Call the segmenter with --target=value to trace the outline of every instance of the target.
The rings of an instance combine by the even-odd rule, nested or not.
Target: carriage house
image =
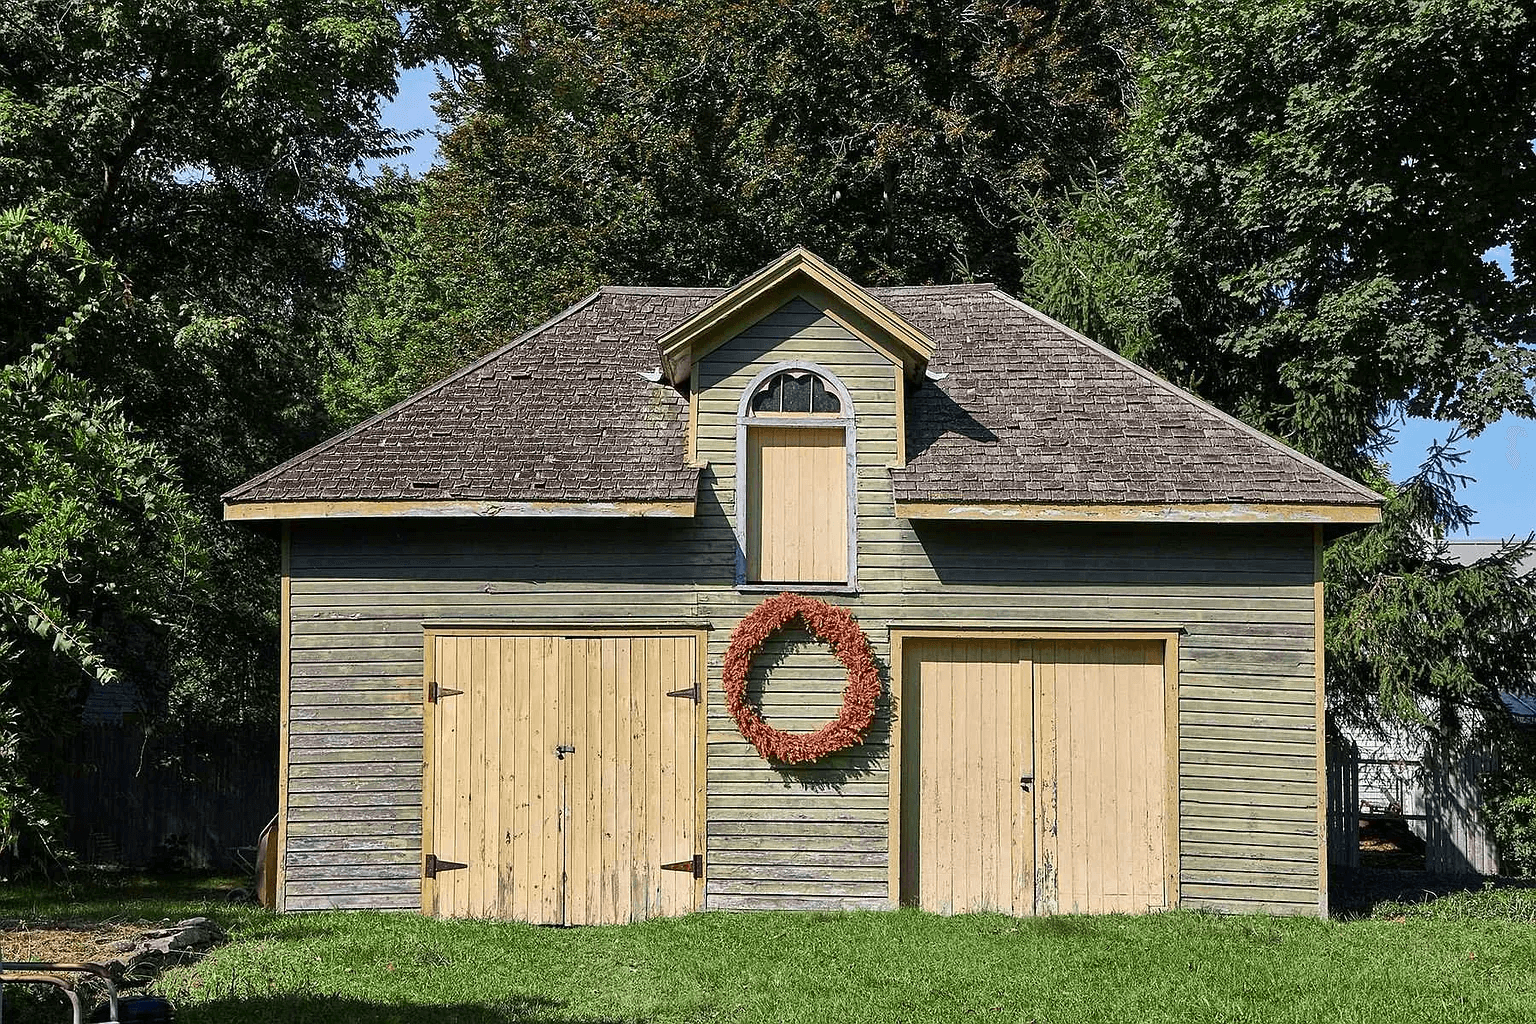
[[[604,287],[529,334],[410,399],[228,493],[225,516],[282,531],[282,712],[278,908],[394,908],[560,924],[617,922],[708,909],[921,907],[944,913],[1140,912],[1173,906],[1315,914],[1326,910],[1320,552],[1330,536],[1379,519],[1378,497],[987,285],[863,289],[803,249],[791,251],[732,289]],[[796,617],[760,641],[738,699],[721,682],[737,625],[785,592],[852,613],[878,678],[878,698],[858,740],[793,763],[767,755],[743,728],[742,709],[784,734],[811,733],[848,714],[854,671]]]

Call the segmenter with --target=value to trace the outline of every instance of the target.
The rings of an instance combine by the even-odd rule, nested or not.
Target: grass
[[[1372,916],[1385,919],[1419,919],[1446,922],[1458,921],[1495,920],[1519,922],[1528,925],[1536,925],[1536,888],[1500,885],[1488,880],[1480,891],[1457,892],[1417,901],[1398,900],[1379,904],[1374,908]]]
[[[622,927],[558,930],[507,923],[435,921],[408,914],[334,913],[278,916],[220,905],[212,892],[194,886],[177,890],[145,884],[61,901],[69,912],[143,913],[154,920],[207,913],[230,927],[235,940],[195,966],[170,971],[159,984],[185,1022],[346,1020],[366,1024],[491,1024],[495,1022],[790,1022],[993,1021],[1076,1022],[1496,1022],[1529,1020],[1536,1001],[1536,928],[1512,920],[1395,916],[1348,922],[1174,913],[1138,918],[1057,918],[1022,921],[988,914],[944,919],[915,912],[826,914],[708,914]],[[35,916],[47,906],[43,893],[0,893],[0,918],[29,903]]]

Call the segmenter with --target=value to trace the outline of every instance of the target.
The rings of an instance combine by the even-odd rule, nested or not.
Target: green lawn
[[[724,1021],[733,1022],[1100,1021],[1511,1022],[1536,1018],[1536,928],[1519,920],[1531,907],[1523,903],[1512,920],[1482,918],[1474,908],[1442,917],[1402,917],[1345,922],[1216,916],[1183,912],[1139,918],[1060,918],[1025,921],[987,915],[942,919],[914,912],[830,914],[708,914],[625,927],[560,930],[498,923],[432,921],[408,914],[336,913],[281,916],[223,906],[195,888],[174,893],[147,886],[53,903],[53,915],[137,912],[151,919],[207,913],[229,924],[236,939],[200,964],[172,972],[160,983],[186,1022],[347,1021],[487,1024],[491,1022]],[[50,903],[45,893],[0,893],[0,917],[40,916]]]

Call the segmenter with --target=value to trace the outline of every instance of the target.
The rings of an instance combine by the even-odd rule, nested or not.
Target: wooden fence
[[[1327,749],[1328,847],[1330,865],[1353,868],[1360,866],[1359,827],[1361,818],[1402,820],[1425,840],[1425,870],[1432,875],[1494,875],[1499,872],[1496,846],[1479,816],[1480,795],[1479,776],[1493,770],[1495,763],[1493,754],[1476,749],[1446,753],[1429,744],[1420,752],[1399,753],[1397,759],[1362,758],[1355,743],[1345,737],[1331,736]],[[1391,764],[1398,772],[1396,797],[1383,806],[1363,806],[1361,768]],[[1379,783],[1366,787],[1379,798]]]
[[[1330,737],[1327,749],[1326,779],[1327,785],[1328,860],[1330,865],[1351,868],[1360,867],[1359,809],[1360,805],[1358,761],[1358,751],[1353,742],[1341,737]]]
[[[278,768],[276,736],[243,736],[215,730],[177,738],[169,749],[156,737],[146,747],[144,730],[129,724],[88,724],[69,740],[65,750],[70,766],[60,779],[57,792],[69,817],[68,830],[73,849],[89,863],[111,863],[134,867],[245,868],[261,832],[276,811]]]

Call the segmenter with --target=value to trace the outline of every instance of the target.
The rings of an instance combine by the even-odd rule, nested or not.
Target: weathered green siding
[[[287,908],[419,906],[422,629],[425,623],[505,621],[510,624],[616,621],[657,624],[709,622],[707,907],[886,907],[889,708],[863,748],[793,772],[768,766],[739,734],[724,707],[718,678],[730,630],[764,595],[736,591],[733,535],[736,414],[741,388],[764,367],[792,358],[815,361],[839,376],[855,400],[859,455],[858,595],[827,598],[854,607],[883,664],[888,664],[890,625],[1184,629],[1180,651],[1181,886],[1185,906],[1316,913],[1318,894],[1311,530],[1305,527],[909,523],[895,518],[886,467],[896,455],[891,363],[820,313],[798,302],[706,356],[700,367],[699,443],[706,468],[696,520],[295,523],[292,544],[293,657]],[[788,636],[758,664],[773,670],[753,683],[769,721],[785,729],[811,730],[835,713],[845,676],[826,649]]]

